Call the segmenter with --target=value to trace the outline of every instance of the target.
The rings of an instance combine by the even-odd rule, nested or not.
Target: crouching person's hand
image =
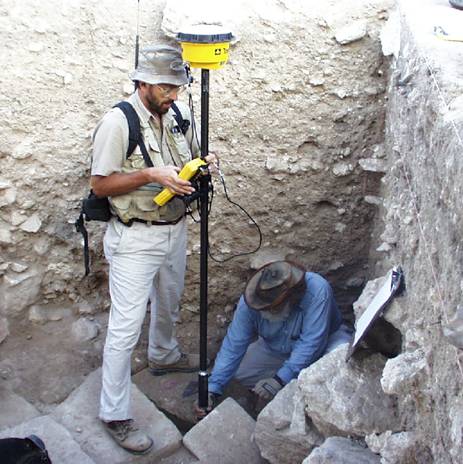
[[[198,402],[198,400],[195,401],[194,406],[194,411],[197,419],[200,420],[203,418],[213,410],[217,405],[219,403],[220,395],[217,394],[212,392],[208,392],[208,403],[207,408],[203,408],[199,407]]]
[[[276,376],[272,378],[266,378],[261,380],[257,382],[253,390],[251,390],[261,398],[265,400],[269,400],[273,399],[280,389],[281,390],[284,385],[282,381]]]

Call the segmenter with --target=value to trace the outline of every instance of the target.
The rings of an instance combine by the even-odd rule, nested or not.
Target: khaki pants
[[[104,251],[109,264],[109,282],[111,305],[107,334],[103,355],[102,388],[100,403],[100,418],[106,421],[131,419],[130,402],[131,370],[131,356],[140,334],[149,299],[151,302],[151,319],[150,324],[148,358],[161,363],[173,363],[179,358],[180,352],[176,338],[174,323],[178,320],[179,302],[183,291],[186,260],[186,236],[187,229],[185,219],[174,225],[149,226],[141,223],[134,223],[130,228],[113,219],[108,225],[104,240]]]

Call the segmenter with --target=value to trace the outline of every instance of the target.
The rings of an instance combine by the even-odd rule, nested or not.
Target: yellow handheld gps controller
[[[195,158],[187,163],[182,169],[179,174],[180,179],[189,180],[195,175],[196,175],[201,166],[207,166],[207,163],[203,159],[199,158]],[[153,201],[159,206],[165,205],[168,201],[172,199],[175,194],[171,192],[168,188],[164,188],[159,194],[154,197]]]

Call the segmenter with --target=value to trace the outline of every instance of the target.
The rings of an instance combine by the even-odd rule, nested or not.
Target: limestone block
[[[348,44],[361,39],[366,35],[367,31],[367,24],[363,21],[354,21],[352,23],[342,27],[335,31],[335,37],[336,41],[342,45]]]
[[[34,214],[30,217],[20,225],[20,229],[27,232],[34,233],[38,232],[40,230],[42,223],[38,215]]]
[[[443,328],[443,333],[446,340],[453,345],[459,349],[463,350],[463,306],[459,306],[456,311],[452,319]]]
[[[314,447],[319,445],[323,442],[323,438],[310,421],[306,420],[303,401],[297,386],[297,381],[293,380],[281,390],[269,404],[262,410],[257,419],[255,431],[255,440],[263,457],[273,464],[290,464],[302,461]]]
[[[302,371],[298,378],[298,385],[302,393],[306,407],[306,413],[312,420],[319,431],[326,436],[335,435],[363,436],[373,432],[379,433],[388,430],[397,430],[399,425],[396,413],[396,398],[384,394],[381,388],[380,379],[381,373],[385,363],[385,358],[378,354],[370,355],[363,358],[352,359],[346,364],[345,359],[349,347],[345,344],[324,356],[318,361]]]
[[[34,303],[40,294],[40,288],[42,277],[37,270],[31,267],[25,272],[17,273],[9,272],[3,277],[4,281],[4,299],[2,304],[4,305],[3,310],[6,315],[15,315],[20,313],[27,307]]]
[[[13,204],[16,200],[17,192],[16,188],[12,187],[8,188],[0,189],[0,208]]]
[[[418,462],[432,462],[425,458],[426,454],[425,448],[419,442],[419,435],[415,432],[405,432],[393,433],[389,431],[379,435],[371,434],[364,439],[371,450],[381,455],[381,464],[415,464]],[[421,455],[424,459],[419,459]]]
[[[53,418],[65,426],[87,454],[98,464],[104,464],[108,463],[117,464],[136,462],[141,463],[151,463],[175,451],[181,445],[181,435],[172,422],[168,419],[140,392],[136,386],[132,385],[131,393],[132,411],[137,425],[148,433],[154,439],[154,446],[151,452],[141,457],[135,457],[118,446],[105,430],[98,417],[100,392],[101,388],[101,368],[89,375],[82,385],[73,392],[62,404],[58,406],[52,414]]]
[[[99,327],[97,323],[85,318],[81,318],[72,323],[71,332],[75,340],[79,342],[84,342],[89,341],[97,337],[99,332]]]
[[[367,448],[364,447],[352,440],[347,438],[337,437],[330,437],[319,447],[314,449],[310,455],[301,464],[380,464],[380,457]]]
[[[10,228],[7,224],[2,221],[0,221],[0,244],[3,244],[8,245],[14,243],[13,237]]]
[[[36,435],[43,440],[51,460],[53,463],[68,464],[94,464],[97,462],[109,462],[107,461],[94,461],[84,452],[76,442],[68,431],[49,416],[41,416],[22,423],[12,428],[6,429],[0,432],[0,438],[15,437],[22,438],[32,434]]]
[[[341,163],[338,163],[334,166],[332,171],[333,171],[334,176],[339,177],[343,177],[349,175],[353,170],[353,166],[351,165],[353,164],[340,162]]]
[[[29,313],[28,320],[36,324],[43,324],[47,322],[47,317],[44,310],[38,305],[34,305],[29,309]]]
[[[0,387],[0,430],[1,430],[15,426],[40,415],[39,411],[31,404],[24,399],[13,392],[1,386]]]
[[[461,454],[463,447],[463,399],[460,395],[451,406],[449,410],[450,426],[449,428],[451,444],[449,452],[456,462],[461,458]]]
[[[6,318],[2,317],[0,317],[0,344],[8,337],[9,333],[9,326],[8,321]]]
[[[423,350],[415,350],[417,351],[403,353],[398,356],[387,361],[381,378],[381,385],[384,392],[391,395],[394,394],[401,396],[406,396],[417,387],[418,382],[425,372],[428,365]]]
[[[196,416],[194,412],[194,402],[197,398],[197,385],[188,392],[188,385],[197,380],[197,373],[174,373],[162,376],[153,376],[148,369],[143,369],[132,377],[133,381],[142,392],[161,409],[191,424],[196,423]]]
[[[367,195],[363,198],[366,203],[379,206],[383,205],[383,198],[378,196],[371,195]]]
[[[359,160],[359,164],[361,168],[365,171],[374,172],[385,173],[387,169],[387,163],[383,160],[375,158],[364,158]]]
[[[254,441],[253,434],[255,426],[255,422],[232,398],[228,398],[197,424],[184,436],[183,441],[184,446],[198,458],[201,462],[208,463],[232,464],[241,463],[251,464],[264,462],[259,454],[259,450]]]

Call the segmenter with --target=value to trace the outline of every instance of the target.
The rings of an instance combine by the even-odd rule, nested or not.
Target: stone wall
[[[463,283],[461,236],[462,226],[462,187],[463,111],[461,67],[463,63],[461,43],[442,40],[433,35],[434,26],[441,26],[451,34],[459,30],[463,13],[451,8],[445,0],[400,0],[398,4],[398,18],[391,30],[400,31],[400,44],[396,40],[399,36],[385,36],[385,46],[389,52],[394,52],[387,116],[386,149],[389,167],[383,183],[384,205],[382,212],[384,230],[377,245],[385,256],[376,269],[379,274],[394,264],[401,264],[404,269],[407,289],[399,304],[394,323],[401,331],[403,338],[403,354],[386,365],[382,386],[389,392],[398,394],[405,430],[417,431],[420,443],[430,448],[435,463],[460,462],[463,433],[461,419],[463,412],[461,393],[463,382],[462,356],[463,334],[459,325],[457,310],[461,302]]]
[[[384,170],[384,100],[386,63],[380,50],[379,33],[392,0],[308,1],[288,0],[226,3],[219,8],[217,2],[204,2],[201,16],[211,20],[219,18],[230,25],[236,37],[230,51],[230,61],[223,69],[211,72],[210,148],[219,155],[230,198],[244,206],[260,225],[264,239],[259,253],[222,264],[211,262],[209,286],[212,322],[226,323],[251,268],[274,254],[296,258],[310,268],[327,276],[335,286],[339,300],[346,309],[359,292],[368,276],[368,254],[372,219],[377,209],[379,182]],[[73,230],[81,199],[88,191],[92,129],[105,111],[133,90],[128,74],[133,65],[138,2],[123,0],[119,2],[78,0],[64,2],[56,0],[16,2],[5,0],[0,7],[0,34],[5,52],[1,57],[0,220],[0,328],[6,375],[14,386],[22,385],[25,395],[34,396],[24,377],[36,377],[38,364],[29,358],[18,372],[10,368],[20,362],[14,357],[24,338],[45,352],[50,343],[61,345],[63,359],[71,352],[84,354],[77,367],[78,376],[98,363],[108,306],[107,269],[101,246],[104,224],[89,224],[92,274],[84,278],[81,237]],[[220,260],[255,248],[259,237],[246,216],[226,201],[218,180],[210,222],[211,252]],[[140,45],[173,35],[182,21],[195,19],[199,13],[195,2],[157,1],[140,1]],[[197,339],[199,243],[198,226],[192,222],[187,282],[180,335],[187,341]],[[196,69],[192,95],[199,116],[199,73]],[[62,397],[79,382],[75,379],[43,402]],[[65,377],[66,362],[48,367],[52,376],[54,367]]]

